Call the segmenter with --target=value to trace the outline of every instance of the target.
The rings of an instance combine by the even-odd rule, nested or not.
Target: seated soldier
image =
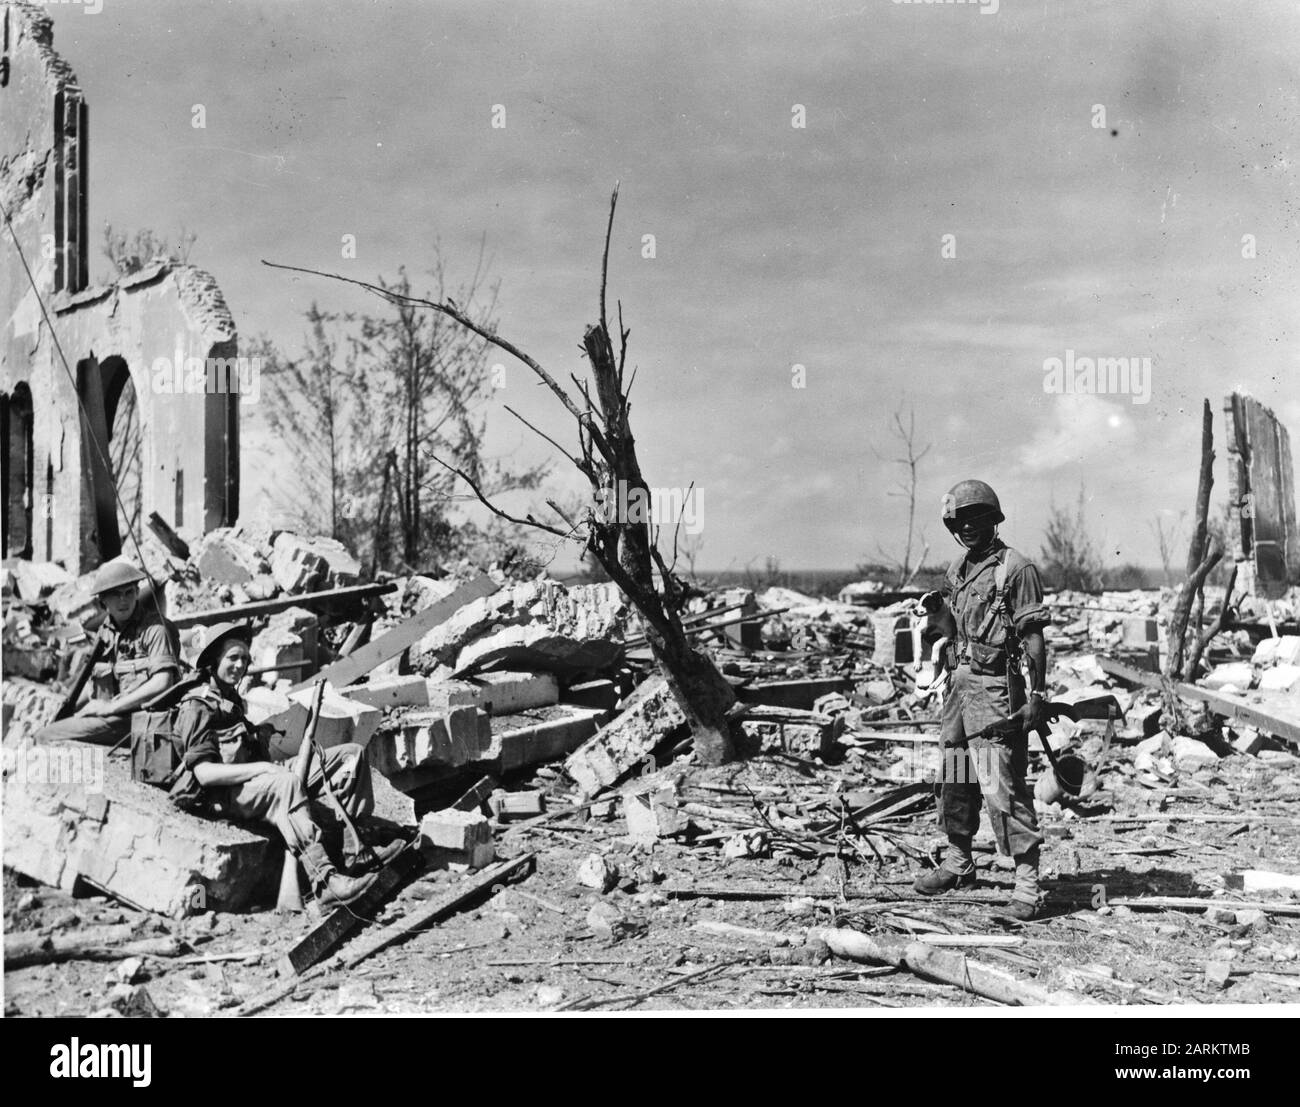
[[[75,715],[47,725],[35,734],[36,743],[76,740],[115,746],[131,732],[131,713],[175,684],[181,670],[178,632],[163,616],[152,588],[142,600],[140,584],[148,579],[143,571],[120,557],[99,567],[91,592],[107,614],[94,645],[99,658],[82,692]]]
[[[327,777],[337,799],[355,823],[372,813],[373,797],[369,767],[363,747],[349,743],[322,750],[324,766],[315,755],[305,788],[289,765],[271,762],[266,740],[270,727],[255,727],[247,718],[238,686],[249,666],[251,631],[246,624],[228,623],[211,627],[196,661],[197,681],[180,699],[174,730],[176,748],[185,770],[171,791],[174,799],[185,806],[199,797],[220,814],[273,826],[301,862],[323,909],[352,903],[370,886],[376,874],[362,870],[376,868],[395,854],[404,843],[394,842],[377,851],[345,829],[342,862],[349,875],[339,871],[326,852],[321,829],[310,810],[310,802],[321,798]]]

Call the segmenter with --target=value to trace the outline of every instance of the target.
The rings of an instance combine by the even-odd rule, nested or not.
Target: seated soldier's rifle
[[[94,668],[102,659],[104,652],[104,642],[97,637],[91,650],[86,657],[74,678],[67,694],[54,715],[53,721],[60,721],[73,715],[77,708],[80,696]]]

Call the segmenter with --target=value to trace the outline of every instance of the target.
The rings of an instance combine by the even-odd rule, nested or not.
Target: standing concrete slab
[[[565,762],[566,771],[575,780],[584,796],[593,796],[611,785],[647,757],[656,746],[675,729],[685,726],[686,719],[663,678],[655,676],[645,681],[633,694],[617,717],[571,755]]]

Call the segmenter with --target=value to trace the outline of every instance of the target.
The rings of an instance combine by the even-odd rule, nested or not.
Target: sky
[[[871,0],[797,3],[445,2],[105,0],[99,5],[51,4],[57,48],[76,70],[91,108],[91,224],[198,233],[191,260],[217,276],[242,336],[266,335],[290,354],[301,348],[304,309],[374,310],[364,291],[263,268],[262,258],[373,280],[406,265],[418,287],[438,244],[452,285],[471,274],[483,239],[499,292],[499,330],[562,380],[585,371],[580,336],[597,315],[600,257],[611,187],[621,188],[610,259],[610,295],[622,302],[636,376],[631,417],[648,483],[666,491],[695,485],[700,568],[842,568],[902,548],[908,517],[890,428],[896,411],[914,412],[920,463],[916,511],[937,562],[957,551],[938,521],[941,493],[966,476],[988,480],[1002,496],[1007,541],[1035,555],[1052,504],[1074,504],[1083,488],[1089,525],[1109,564],[1159,564],[1152,523],[1191,510],[1195,495],[1202,397],[1212,400],[1224,491],[1222,397],[1240,387],[1300,429],[1296,320],[1300,275],[1296,134],[1300,133],[1300,9],[1276,2],[1021,2],[933,5]],[[517,361],[493,355],[507,370],[487,412],[489,453],[524,464],[554,453],[504,412],[506,402],[569,447],[573,421]],[[1050,392],[1052,359],[1130,357],[1151,370],[1128,395]],[[285,457],[245,403],[243,513],[273,513],[270,483]],[[566,499],[583,479],[557,466],[547,492]],[[342,257],[345,235],[355,235],[356,258]]]

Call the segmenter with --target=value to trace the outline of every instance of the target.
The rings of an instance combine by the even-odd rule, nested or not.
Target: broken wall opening
[[[4,493],[0,503],[2,542],[5,557],[31,557],[33,548],[33,465],[34,461],[33,408],[30,390],[26,383],[18,383],[11,395],[0,395],[0,453],[4,460]]]
[[[135,385],[125,359],[119,356],[105,358],[101,365],[108,438],[109,464],[118,492],[118,524],[120,533],[138,532],[141,521],[143,490],[142,440],[139,404]]]

